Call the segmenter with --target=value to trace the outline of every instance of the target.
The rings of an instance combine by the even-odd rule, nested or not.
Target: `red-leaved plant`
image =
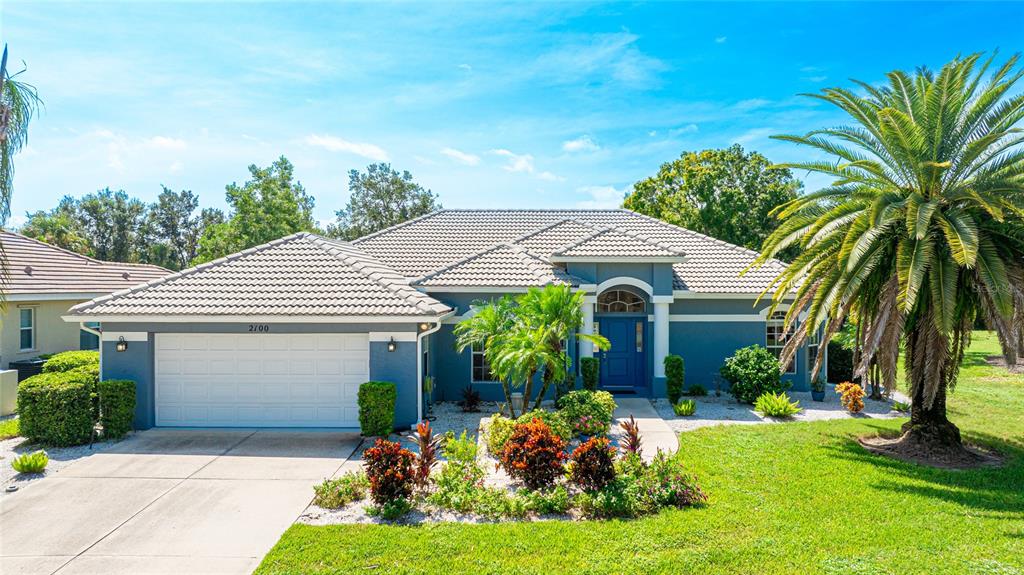
[[[428,421],[424,421],[416,425],[415,433],[411,434],[406,438],[418,446],[418,456],[416,460],[414,472],[416,485],[421,488],[425,487],[429,481],[432,469],[437,463],[437,455],[440,438],[435,437]]]
[[[620,444],[623,451],[623,455],[627,457],[631,455],[641,456],[641,444],[639,427],[632,414],[628,421],[621,421],[620,428],[624,431],[624,435]]]
[[[574,450],[571,457],[572,462],[570,476],[570,480],[584,491],[592,492],[602,489],[615,479],[615,472],[614,463],[616,452],[609,439],[602,437],[587,440]]]
[[[537,418],[527,423],[516,424],[511,437],[507,440],[501,454],[500,464],[512,478],[521,481],[527,488],[535,490],[551,486],[559,476],[564,473],[565,448],[566,442],[552,432],[546,424]]]
[[[365,470],[370,483],[371,498],[378,506],[401,499],[408,499],[412,494],[415,475],[413,467],[416,457],[412,452],[401,447],[399,443],[381,439],[377,439],[373,447],[366,450],[363,455]]]

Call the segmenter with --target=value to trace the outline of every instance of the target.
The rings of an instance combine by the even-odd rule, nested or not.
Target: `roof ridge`
[[[410,285],[418,284],[450,270],[458,266],[466,263],[482,255],[504,246],[512,248],[516,251],[526,251],[520,246],[516,246],[505,241],[501,241],[491,245],[484,249],[445,265],[438,269],[423,275],[416,277],[410,279]]]
[[[393,225],[352,240],[348,243],[355,244],[398,229],[412,224],[419,221],[427,219],[446,211],[452,211],[440,208],[428,213]]]
[[[669,226],[676,229],[723,246],[742,253],[756,257],[761,256],[758,251],[723,240],[662,220],[653,217],[645,214],[624,208],[619,208],[620,211],[636,215],[642,218],[647,219],[662,225]],[[772,261],[782,262],[773,258]]]
[[[84,311],[99,304],[108,302],[114,299],[152,287],[170,282],[179,278],[189,276],[195,273],[252,255],[274,246],[310,235],[309,232],[298,232],[226,256],[172,273],[166,276],[135,285],[73,306],[69,311]]]
[[[597,229],[597,226],[590,224],[579,219],[578,218],[566,217],[553,222],[509,240],[509,243],[516,244],[520,242],[549,230],[555,227],[569,222],[576,223],[584,227],[592,230]]]
[[[561,247],[552,253],[552,255],[561,255],[584,244],[605,233],[611,232],[623,235],[664,250],[669,251],[681,256],[685,255],[685,251],[665,242],[655,240],[635,231],[626,229],[619,226],[610,225],[608,226],[601,226],[594,232],[585,236],[579,240]]]

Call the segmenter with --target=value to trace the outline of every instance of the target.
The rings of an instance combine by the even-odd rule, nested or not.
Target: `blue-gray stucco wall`
[[[153,427],[155,418],[154,375],[153,354],[154,344],[153,335],[149,334],[147,341],[129,341],[127,350],[123,352],[115,352],[116,341],[102,341],[102,378],[106,380],[113,379],[122,379],[136,382],[136,407],[134,419],[134,427],[139,430]]]
[[[389,353],[386,342],[370,342],[369,356],[370,378],[375,381],[385,381],[395,383],[397,388],[397,396],[395,412],[395,426],[399,429],[406,429],[416,424],[420,420],[417,410],[418,403],[417,370],[417,357],[416,342],[403,342],[396,342],[395,351]]]
[[[636,263],[622,262],[604,263],[582,262],[569,262],[566,267],[568,272],[590,283],[599,284],[612,278],[627,277],[642,280],[653,287],[654,295],[672,295],[673,273],[670,263]]]

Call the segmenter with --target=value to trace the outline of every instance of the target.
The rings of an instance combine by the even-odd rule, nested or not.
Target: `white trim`
[[[660,378],[665,377],[665,372],[664,361],[669,352],[669,302],[661,302],[654,305],[654,324],[653,328],[654,336],[653,358],[654,364],[654,378]]]
[[[651,297],[651,303],[656,304],[665,303],[669,303],[669,304],[674,302],[674,296],[662,295],[655,295]]]
[[[18,327],[19,353],[36,351],[38,349],[37,340],[37,319],[36,306],[18,306]],[[30,326],[26,327],[21,325],[21,313],[24,311],[29,311],[31,320]],[[22,335],[27,329],[30,333],[31,337],[31,345],[27,347],[21,347]]]
[[[688,290],[673,290],[673,296],[678,299],[732,299],[755,300],[760,297],[761,293],[732,293],[700,292],[695,292]]]
[[[73,314],[61,316],[64,321],[77,323],[82,321],[95,322],[140,323],[301,323],[338,323],[342,324],[355,323],[435,323],[449,314],[434,316],[322,316],[318,315],[298,316],[236,315],[128,315],[112,314],[80,315]]]
[[[101,341],[117,341],[122,337],[124,337],[125,341],[134,341],[139,342],[144,341],[148,341],[148,332],[102,332]]]
[[[424,415],[423,408],[423,351],[422,353],[423,338],[438,331],[441,327],[443,321],[455,314],[455,309],[437,319],[435,326],[422,332],[418,333],[415,339],[416,343],[417,367],[417,423],[419,423]]]
[[[592,305],[596,304],[597,300],[597,296],[595,295],[585,295],[582,300],[584,304],[588,304]]]
[[[567,263],[571,262],[586,263],[685,263],[689,259],[685,256],[568,256],[552,255],[547,259],[554,263]]]
[[[611,288],[623,285],[625,285],[642,289],[648,296],[654,296],[654,288],[648,283],[640,279],[628,276],[618,276],[601,282],[597,287],[597,293],[599,294]]]
[[[762,316],[754,314],[672,314],[668,317],[670,322],[750,322],[763,323],[766,319]],[[654,316],[650,316],[652,321]]]
[[[98,292],[94,293],[88,292],[70,292],[66,293],[45,293],[35,294],[31,293],[23,294],[10,294],[6,296],[6,300],[10,302],[58,301],[69,300],[78,300],[87,301],[107,294],[110,292]]]
[[[409,332],[368,332],[369,342],[387,342],[393,339],[397,342],[412,342],[417,340],[418,333],[411,331]]]
[[[781,356],[781,351],[786,348],[786,344],[781,345],[769,346],[767,342],[768,334],[767,336],[768,327],[773,324],[783,328],[785,322],[784,319],[770,319],[767,315],[767,308],[762,313],[765,317],[764,342],[765,348],[770,352],[774,349],[779,349]],[[792,366],[792,370],[786,369],[782,371],[782,375],[795,375],[799,372],[798,365],[798,353],[794,352],[790,362]],[[796,323],[789,326],[792,333],[796,333],[797,327]],[[783,306],[779,305],[780,309],[776,309],[774,313],[784,312]],[[788,304],[786,307],[788,310]]]
[[[452,293],[496,293],[500,294],[511,293],[525,293],[531,288],[522,286],[510,287],[480,286],[414,286],[413,287],[422,292],[427,293],[441,292]],[[539,288],[544,286],[533,286]]]

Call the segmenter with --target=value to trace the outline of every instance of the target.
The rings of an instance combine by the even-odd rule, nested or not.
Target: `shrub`
[[[51,372],[37,375],[26,379],[19,384],[17,400],[21,435],[35,442],[56,446],[68,446],[88,443],[92,437],[94,422],[89,378],[79,373],[67,372]]]
[[[678,402],[683,392],[685,381],[685,371],[683,357],[676,355],[667,355],[664,359],[664,364],[668,399],[673,404]]]
[[[894,401],[892,405],[892,409],[898,412],[906,413],[911,411],[911,404],[909,403],[898,401]]]
[[[65,372],[53,372],[56,373],[66,373],[79,374],[87,379],[92,403],[92,414],[94,421],[99,421],[100,417],[99,392],[100,371],[98,362],[93,364],[88,364],[73,368]]]
[[[777,358],[765,348],[758,345],[754,345],[737,350],[733,356],[726,359],[725,363],[720,370],[721,376],[730,383],[730,392],[739,402],[751,404],[760,396],[765,393],[780,393],[788,389],[789,384],[782,381],[780,365]]]
[[[487,430],[486,442],[489,453],[496,457],[499,456],[506,442],[513,432],[516,422],[500,414],[495,413],[491,418]]]
[[[490,519],[507,518],[520,519],[525,517],[529,511],[527,498],[516,495],[510,495],[506,489],[490,487],[481,487],[475,493],[471,510],[478,514]]]
[[[513,433],[504,446],[500,459],[501,465],[513,479],[520,480],[528,489],[538,489],[550,486],[564,471],[563,462],[565,458],[564,450],[566,442],[553,433],[547,425],[536,419],[529,423],[517,424]]]
[[[670,506],[680,508],[706,502],[707,497],[700,488],[695,477],[686,473],[678,456],[668,456],[663,452],[659,451],[643,472],[641,480],[642,490],[649,499],[649,507],[653,509]]]
[[[352,502],[361,500],[366,497],[369,487],[369,482],[365,474],[360,471],[351,471],[336,479],[328,479],[314,487],[315,496],[313,502],[314,504],[327,509],[338,509]]]
[[[707,395],[708,391],[703,385],[697,384],[693,384],[685,390],[684,394],[690,396],[700,396],[702,397]]]
[[[15,417],[0,420],[0,440],[16,437],[20,435],[19,426],[19,420]]]
[[[91,365],[99,365],[99,351],[66,351],[54,355],[47,360],[43,365],[42,372],[46,373],[65,372],[79,367]]]
[[[641,453],[641,441],[639,427],[633,416],[631,414],[629,420],[620,422],[620,427],[624,433],[622,440],[620,440],[620,445],[624,453],[625,458],[631,455],[639,456]]]
[[[602,391],[578,390],[569,393],[559,399],[557,405],[563,417],[572,425],[574,432],[589,435],[594,435],[606,433],[610,427],[614,410],[616,406],[613,398],[610,393]]]
[[[517,418],[515,423],[528,423],[534,419],[538,419],[545,423],[551,430],[556,435],[567,442],[572,438],[573,430],[566,420],[562,413],[546,411],[542,409],[538,409],[526,413]]]
[[[583,492],[576,496],[574,503],[583,515],[588,518],[612,518],[617,517],[628,518],[637,517],[649,512],[647,500],[644,496],[641,485],[637,478],[629,475],[620,475],[603,489],[593,492]]]
[[[369,481],[371,498],[379,506],[402,499],[408,499],[412,494],[414,478],[413,465],[415,461],[415,455],[410,451],[401,447],[399,443],[378,438],[373,447],[365,451],[363,455],[366,474]]]
[[[615,479],[615,449],[607,438],[594,438],[587,440],[572,452],[569,477],[571,482],[583,490],[592,492],[603,488]]]
[[[413,505],[411,501],[405,498],[392,500],[368,509],[368,515],[375,516],[387,520],[395,520],[403,516],[413,509]]]
[[[49,461],[47,453],[43,450],[39,450],[31,453],[27,453],[19,455],[12,460],[11,464],[13,469],[20,473],[40,473],[44,471]]]
[[[865,406],[863,400],[865,394],[862,387],[854,383],[849,382],[845,382],[836,386],[836,390],[841,396],[841,404],[851,413],[857,413],[863,410]]]
[[[362,436],[388,436],[394,428],[394,418],[397,389],[395,383],[378,381],[370,381],[360,385],[358,393],[359,419]]]
[[[133,429],[133,422],[136,404],[136,383],[129,380],[105,380],[98,383],[100,418],[105,438],[119,438],[124,436]]]
[[[460,403],[463,412],[478,412],[481,401],[480,393],[471,386],[466,386],[462,391],[462,400]]]
[[[599,359],[594,357],[584,357],[580,359],[580,365],[583,388],[590,391],[596,391],[599,381],[599,372],[600,366]]]
[[[471,511],[475,506],[485,473],[477,462],[477,444],[464,431],[459,438],[452,438],[444,445],[444,454],[447,461],[443,466],[439,475],[435,478],[436,490],[427,498],[432,503],[443,508],[463,512]]]
[[[754,407],[756,411],[766,416],[772,417],[785,418],[790,417],[800,412],[799,402],[795,401],[791,402],[789,397],[784,393],[764,393],[756,399]]]
[[[695,400],[686,399],[682,399],[673,405],[673,411],[678,416],[691,416],[695,414],[697,406]]]
[[[557,486],[552,489],[547,491],[535,490],[537,491],[525,490],[518,492],[525,501],[527,509],[539,515],[562,514],[567,513],[571,506],[568,491],[562,486]]]
[[[416,432],[406,437],[418,446],[418,453],[415,469],[415,483],[422,488],[428,484],[432,468],[436,465],[438,446],[441,438],[435,437],[428,421],[424,421],[416,425]]]

